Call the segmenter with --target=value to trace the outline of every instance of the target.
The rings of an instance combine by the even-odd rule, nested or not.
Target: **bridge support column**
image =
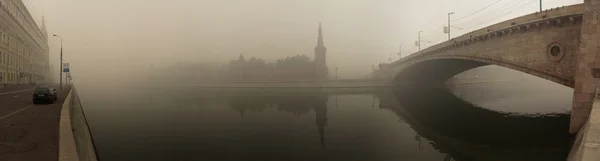
[[[588,119],[595,96],[595,91],[596,87],[600,87],[600,0],[584,0],[585,9],[583,13],[579,51],[577,58],[574,89],[573,103],[571,115],[569,133],[573,134],[578,132]]]

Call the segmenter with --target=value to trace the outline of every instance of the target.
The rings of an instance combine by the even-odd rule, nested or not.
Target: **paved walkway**
[[[59,90],[59,99],[53,104],[44,104],[32,105],[31,90],[11,92],[0,95],[0,161],[56,161],[58,158],[58,129],[60,114],[60,110],[63,102],[68,92],[68,88],[64,88],[63,90]]]
[[[24,90],[28,89],[32,89],[36,86],[30,85],[17,85],[13,86],[3,87],[3,85],[0,85],[0,94],[8,92]]]

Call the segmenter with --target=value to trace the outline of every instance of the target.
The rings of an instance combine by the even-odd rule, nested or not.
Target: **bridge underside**
[[[421,84],[440,85],[450,78],[458,74],[467,70],[487,65],[491,65],[486,63],[476,61],[459,59],[435,59],[421,62],[414,64],[402,70],[393,80],[393,84]]]
[[[461,72],[474,68],[490,64],[501,66],[526,73],[570,87],[574,89],[573,104],[569,133],[573,134],[579,131],[587,121],[600,85],[600,24],[598,18],[600,11],[600,0],[585,0],[583,4],[575,5],[533,13],[470,32],[450,40],[422,50],[395,62],[385,69],[375,73],[376,79],[389,83],[400,84],[432,84],[442,85],[449,78]]]

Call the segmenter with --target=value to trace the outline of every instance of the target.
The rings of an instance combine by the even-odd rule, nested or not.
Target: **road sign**
[[[68,63],[63,63],[63,72],[69,72],[70,64]]]

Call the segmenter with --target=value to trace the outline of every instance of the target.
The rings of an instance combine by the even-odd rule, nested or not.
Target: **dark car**
[[[34,90],[33,95],[33,100],[34,104],[37,104],[41,102],[42,101],[49,101],[50,103],[54,103],[57,99],[58,95],[57,90],[51,87],[38,87]]]

